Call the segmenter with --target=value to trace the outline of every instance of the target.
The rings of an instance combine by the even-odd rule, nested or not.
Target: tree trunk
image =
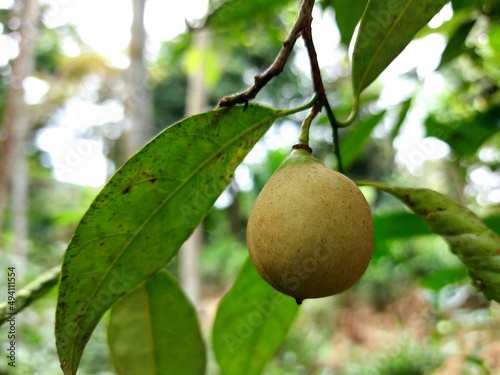
[[[187,295],[196,306],[199,302],[200,296],[200,282],[199,255],[203,242],[201,226],[198,226],[184,245],[179,254],[180,267],[180,277],[181,283]],[[186,116],[190,116],[201,112],[207,104],[207,90],[204,76],[205,74],[203,61],[201,61],[198,68],[195,73],[191,74],[188,79],[188,85],[186,97]],[[203,51],[207,49],[209,38],[209,32],[205,29],[195,30],[194,39],[194,48],[201,52],[200,55],[204,55]]]
[[[20,36],[19,53],[12,63],[12,69],[7,94],[5,118],[3,126],[3,140],[1,145],[0,154],[2,167],[0,171],[0,229],[3,229],[5,210],[8,206],[9,196],[12,198],[13,228],[15,237],[14,250],[19,262],[19,267],[22,268],[26,259],[28,238],[27,219],[28,189],[28,166],[26,145],[32,122],[30,107],[24,101],[23,81],[34,73],[36,35],[40,9],[38,0],[17,0],[12,11],[12,18],[17,18],[21,21],[18,31]],[[9,185],[12,189],[9,195]]]
[[[144,51],[147,37],[144,25],[144,15],[146,0],[133,0],[133,19],[131,29],[131,38],[129,50],[130,65],[127,71],[126,78],[128,87],[125,105],[126,130],[123,136],[123,163],[127,160],[141,148],[145,145],[152,135],[152,103],[149,79],[145,63]]]

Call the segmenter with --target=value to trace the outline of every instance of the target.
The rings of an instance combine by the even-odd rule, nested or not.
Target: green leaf
[[[437,69],[439,69],[453,60],[463,53],[471,48],[466,47],[465,42],[472,28],[475,24],[475,20],[466,22],[458,27],[453,34],[449,39],[445,49],[442,54],[440,63]]]
[[[500,26],[498,25],[491,25],[488,32],[488,40],[490,47],[494,50],[495,54],[500,52]]]
[[[453,0],[451,1],[454,12],[466,8],[471,8],[469,7],[477,6],[479,2],[476,0]]]
[[[382,257],[390,255],[390,250],[389,241],[407,239],[417,236],[428,235],[432,233],[424,222],[418,217],[408,212],[402,211],[397,212],[393,212],[377,215],[373,215],[374,233],[374,249],[372,257],[372,261],[376,261]],[[400,224],[404,222],[404,226]]]
[[[412,99],[411,97],[405,101],[401,103],[401,108],[399,112],[398,117],[391,131],[390,137],[391,141],[395,141],[394,140],[398,134],[406,118],[412,103]]]
[[[457,267],[452,267],[441,269],[432,273],[426,276],[420,280],[420,285],[425,288],[437,291],[441,290],[445,286],[464,280],[467,276],[467,268],[464,266],[459,266]]]
[[[380,73],[395,59],[410,42],[418,31],[429,22],[436,13],[446,4],[449,0],[370,0],[362,17],[353,52],[352,73],[353,88],[355,96],[359,97],[360,93],[377,78]]]
[[[355,1],[347,0],[332,0],[324,2],[323,6],[329,5],[335,10],[335,20],[341,36],[341,43],[347,46],[349,46],[356,27],[359,22],[367,4],[368,0],[359,0]]]
[[[483,220],[485,224],[497,234],[497,235],[500,234],[500,216],[488,216],[490,217],[485,217]]]
[[[373,215],[374,231],[374,236],[375,240],[374,249],[372,260],[376,260],[383,256],[388,255],[390,250],[387,244],[389,241],[409,239],[409,238],[428,235],[432,234],[432,232],[427,224],[419,217],[409,212],[403,211],[397,211],[377,215]],[[484,223],[497,234],[500,233],[500,216],[490,216],[483,219]]]
[[[387,186],[379,183],[366,182],[362,184],[376,187],[391,194],[400,200],[427,222],[431,230],[435,233],[442,236],[448,243],[452,252],[458,256],[468,269],[468,275],[472,280],[472,284],[489,299],[500,301],[500,238],[490,229],[486,226],[482,220],[471,211],[449,197],[428,189],[418,188],[404,188]]]
[[[214,324],[212,336],[213,348],[222,375],[260,375],[265,365],[279,347],[296,316],[299,307],[292,298],[278,292],[266,283],[257,272],[249,259],[247,259],[231,289],[220,302]]]
[[[409,212],[402,211],[400,212],[393,212],[386,214],[373,216],[375,236],[374,236],[376,241],[383,241],[401,239],[405,239],[417,236],[427,235],[432,233],[424,222],[416,216]]]
[[[371,134],[374,129],[380,122],[385,114],[385,110],[361,121],[353,127],[353,130],[341,141],[340,146],[343,166],[347,169],[355,162],[365,148],[366,143],[369,139]]]
[[[500,106],[490,108],[487,112],[482,113],[480,112],[470,119],[462,120],[458,120],[447,122],[440,122],[433,116],[428,117],[425,121],[426,135],[436,137],[449,144],[454,153],[459,157],[468,156],[474,154],[482,144],[496,132],[500,129],[500,123],[498,120],[500,117]]]
[[[468,355],[464,358],[467,363],[468,363],[476,365],[482,370],[480,374],[488,375],[491,373],[490,370],[489,366],[485,363],[485,360],[481,358],[474,355]]]
[[[241,26],[247,24],[254,22],[257,20],[262,21],[263,18],[277,15],[287,4],[291,3],[291,0],[254,0],[250,1],[244,0],[227,0],[220,2],[218,6],[210,11],[205,23],[212,29],[223,29],[236,28],[241,29]]]
[[[206,363],[205,346],[201,335],[195,310],[184,294],[177,282],[167,271],[161,270],[122,298],[112,307],[108,329],[108,338],[112,357],[118,375],[155,375],[159,374],[172,375],[189,375],[204,374]]]
[[[56,341],[61,366],[65,374],[75,374],[85,346],[102,316],[118,298],[166,265],[211,208],[213,204],[229,182],[236,167],[277,118],[289,113],[257,105],[249,105],[245,112],[241,106],[215,110],[187,118],[166,129],[133,157],[116,173],[102,190],[83,217],[67,249],[63,262],[56,315]]]

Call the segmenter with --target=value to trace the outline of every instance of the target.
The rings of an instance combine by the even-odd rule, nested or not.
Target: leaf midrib
[[[361,77],[360,84],[357,91],[357,95],[359,96],[366,86],[363,87],[363,82],[364,82],[368,72],[370,71],[374,63],[378,58],[382,49],[387,39],[392,33],[392,31],[399,22],[408,9],[413,0],[409,0],[403,10],[400,14],[395,20],[390,28],[388,33],[386,33],[382,41],[378,46],[373,57]]]

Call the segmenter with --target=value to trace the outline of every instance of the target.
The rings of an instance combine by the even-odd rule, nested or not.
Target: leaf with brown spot
[[[357,98],[362,91],[374,81],[377,77],[403,50],[410,42],[418,31],[429,22],[432,18],[450,0],[369,0],[361,20],[353,52],[352,63],[352,78],[354,93]]]
[[[431,230],[435,233],[442,236],[448,243],[452,252],[457,255],[467,268],[473,285],[484,294],[486,298],[500,302],[500,256],[498,250],[500,246],[500,239],[497,234],[487,227],[479,217],[468,209],[449,197],[429,189],[419,188],[408,188],[394,187],[372,182],[359,182],[360,185],[372,186],[389,193],[400,200],[427,222]]]
[[[61,366],[65,374],[75,374],[88,339],[102,316],[118,299],[120,295],[135,287],[163,267],[175,256],[180,247],[211,209],[215,201],[229,183],[234,170],[277,118],[305,108],[287,111],[282,111],[258,105],[249,105],[245,112],[240,106],[215,110],[189,117],[166,129],[121,167],[102,190],[81,221],[66,252],[62,269],[65,276],[60,285],[56,318],[56,343]],[[144,178],[143,171],[148,171],[148,177]]]

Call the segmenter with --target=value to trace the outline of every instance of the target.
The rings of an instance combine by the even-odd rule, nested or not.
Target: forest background
[[[187,2],[174,12],[165,2],[148,0],[94,2],[68,1],[0,1],[0,117],[1,121],[0,224],[2,228],[0,260],[2,267],[16,265],[18,288],[25,285],[53,267],[60,266],[67,245],[79,221],[103,185],[120,166],[159,132],[188,115],[212,109],[223,96],[244,90],[272,63],[297,15],[298,3],[285,0],[263,1]],[[500,2],[491,0],[456,0],[447,4],[361,97],[359,121],[339,133],[345,173],[352,179],[379,181],[393,185],[430,188],[450,196],[477,213],[496,234],[500,232],[500,98],[497,87],[500,80]],[[342,295],[305,303],[283,343],[265,368],[265,374],[323,374],[496,373],[500,371],[500,310],[497,303],[488,301],[470,285],[465,266],[449,251],[446,243],[393,197],[366,186],[362,190],[372,206],[376,233],[375,253],[368,272],[356,286]],[[296,115],[277,121],[236,170],[234,179],[217,201],[214,208],[167,269],[179,279],[197,311],[203,333],[208,337],[218,304],[237,275],[246,255],[245,234],[246,218],[259,191],[296,142],[302,117]],[[367,1],[318,0],[313,15],[313,33],[327,95],[338,118],[347,118],[352,106],[350,57],[353,35]],[[56,288],[18,315],[18,362],[24,374],[53,374],[60,373],[54,339],[54,315],[57,293]],[[258,94],[256,101],[277,108],[290,108],[307,102],[313,94],[306,51],[300,39],[283,73]],[[113,366],[107,346],[105,317],[94,333],[83,356],[79,374],[113,374]],[[317,157],[335,168],[331,130],[324,112],[312,126],[311,145]],[[208,354],[208,373],[218,373],[216,361]],[[0,361],[0,373],[9,373],[6,361]],[[0,290],[7,290],[5,278],[0,279]],[[199,19],[208,15],[203,31]]]

